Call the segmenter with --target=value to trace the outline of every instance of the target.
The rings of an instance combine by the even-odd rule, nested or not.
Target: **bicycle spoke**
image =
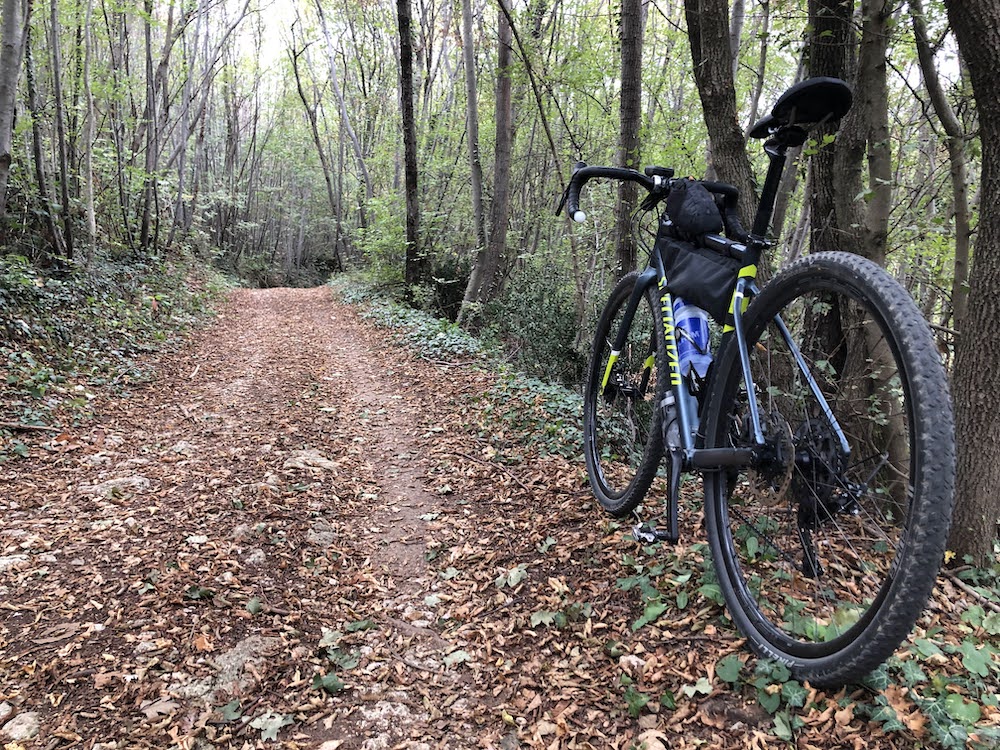
[[[638,275],[634,273],[626,276],[615,289],[599,322],[584,398],[585,454],[591,485],[602,506],[616,516],[625,515],[639,503],[656,474],[662,450],[656,392],[666,386],[657,361],[663,357],[662,334],[659,330],[653,301],[649,294],[643,296],[619,351],[615,345],[627,314],[627,309]]]

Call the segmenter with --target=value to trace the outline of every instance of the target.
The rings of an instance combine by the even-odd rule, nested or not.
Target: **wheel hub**
[[[790,427],[780,414],[772,412],[762,420],[761,426],[765,439],[765,444],[758,453],[758,458],[748,476],[751,486],[751,491],[763,505],[772,507],[780,504],[786,499],[793,475],[795,448]],[[745,434],[749,434],[748,427]]]
[[[847,458],[841,449],[838,438],[825,420],[814,419],[803,422],[796,431],[794,440],[795,446],[794,475],[792,481],[792,493],[800,508],[800,523],[813,530],[831,519],[838,513],[849,510],[856,506],[855,496],[844,476]]]

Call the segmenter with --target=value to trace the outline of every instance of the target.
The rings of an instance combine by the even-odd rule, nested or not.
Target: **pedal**
[[[635,525],[632,530],[633,539],[642,544],[651,544],[659,542],[667,542],[672,544],[677,542],[679,537],[673,537],[668,531],[655,527],[652,523],[646,522],[640,522]]]

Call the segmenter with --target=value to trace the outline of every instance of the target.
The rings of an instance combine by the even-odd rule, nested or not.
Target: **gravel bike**
[[[812,78],[790,87],[749,134],[763,140],[769,166],[751,231],[744,231],[737,214],[738,190],[724,183],[674,179],[670,168],[625,169],[577,164],[561,204],[577,222],[586,220],[579,206],[580,191],[591,178],[635,181],[648,191],[637,212],[658,217],[648,268],[625,275],[612,292],[598,322],[584,393],[585,458],[592,490],[603,508],[617,518],[636,512],[662,465],[666,468],[665,528],[640,523],[633,532],[641,542],[677,541],[681,474],[700,473],[704,488],[704,516],[712,559],[730,616],[756,654],[785,663],[796,677],[824,687],[856,681],[882,663],[907,637],[927,603],[943,558],[953,503],[955,450],[952,411],[945,369],[928,324],[904,288],[879,266],[857,254],[815,251],[780,270],[761,290],[756,281],[761,256],[774,244],[766,238],[788,149],[805,143],[809,130],[823,123],[837,124],[852,104],[851,90],[837,78]],[[688,208],[671,198],[698,192],[705,189],[717,214],[706,223],[679,221]]]

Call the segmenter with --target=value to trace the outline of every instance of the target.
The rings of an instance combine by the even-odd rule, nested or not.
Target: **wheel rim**
[[[647,451],[650,442],[657,439],[658,423],[655,418],[655,394],[657,379],[655,351],[654,321],[648,299],[639,305],[627,339],[612,370],[607,387],[602,390],[601,385],[613,346],[612,338],[618,330],[626,307],[627,295],[615,309],[611,324],[595,354],[591,376],[591,387],[586,404],[587,411],[585,439],[592,466],[591,478],[603,494],[611,498],[620,498],[629,492],[643,465],[649,458]]]
[[[747,473],[723,477],[721,485],[728,502],[720,504],[720,525],[728,551],[725,569],[750,623],[764,639],[791,656],[813,658],[835,653],[857,638],[878,611],[892,583],[906,535],[910,504],[913,496],[914,440],[908,382],[899,363],[898,347],[881,315],[860,303],[850,288],[829,284],[822,289],[800,293],[780,306],[781,314],[841,428],[840,434],[824,415],[775,324],[748,332],[752,371],[761,411],[770,416],[763,421],[772,457]],[[728,388],[736,403],[729,417],[729,444],[749,445],[746,395],[736,366]],[[761,487],[773,492],[765,503]]]

